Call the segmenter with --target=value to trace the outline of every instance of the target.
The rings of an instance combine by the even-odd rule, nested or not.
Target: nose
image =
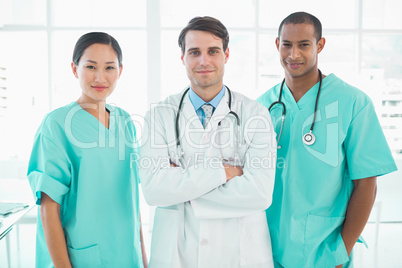
[[[95,81],[99,83],[104,83],[105,81],[105,75],[103,70],[98,70],[96,73],[95,77]]]
[[[293,46],[290,51],[290,55],[289,55],[291,59],[296,59],[300,56],[299,49],[297,46]]]
[[[210,59],[208,54],[206,53],[204,54],[203,54],[199,57],[200,63],[201,66],[205,66],[209,65]]]

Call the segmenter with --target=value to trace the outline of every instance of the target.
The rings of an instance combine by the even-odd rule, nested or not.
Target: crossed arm
[[[151,113],[147,112],[143,134],[143,139],[147,141],[142,144],[140,162],[147,163],[155,163],[152,167],[139,165],[140,175],[143,192],[148,204],[163,207],[174,205],[190,201],[197,218],[217,218],[240,217],[265,210],[271,202],[275,168],[274,164],[270,167],[263,167],[263,160],[270,154],[274,155],[274,135],[269,115],[266,109],[261,112],[260,121],[256,120],[254,125],[250,124],[250,129],[258,129],[254,132],[248,131],[250,144],[245,153],[251,160],[260,160],[260,165],[248,160],[243,167],[236,167],[225,165],[205,166],[201,164],[182,167],[171,164],[170,168],[158,163],[171,163],[169,153],[170,149],[167,135],[170,133],[171,127],[157,116],[151,117]],[[219,149],[209,146],[203,154],[208,157],[219,158]],[[190,160],[197,155],[190,152],[187,156]]]
[[[224,165],[226,177],[226,181],[228,181],[237,176],[239,176],[243,175],[243,169],[242,167],[236,166]],[[179,167],[176,164],[172,163],[169,165],[172,167]]]

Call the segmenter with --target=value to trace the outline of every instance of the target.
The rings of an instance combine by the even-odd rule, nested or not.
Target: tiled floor
[[[402,223],[384,223],[380,225],[379,238],[377,248],[374,244],[375,232],[375,224],[369,223],[364,230],[363,235],[366,241],[369,245],[369,250],[360,244],[355,247],[355,268],[402,268]],[[34,268],[35,236],[35,224],[25,224],[20,226],[20,249],[18,254],[17,245],[17,235],[15,229],[10,233],[11,263],[12,268]],[[0,268],[7,268],[6,247],[5,240],[0,240]],[[146,244],[149,248],[150,242],[150,235],[145,225],[144,227]]]

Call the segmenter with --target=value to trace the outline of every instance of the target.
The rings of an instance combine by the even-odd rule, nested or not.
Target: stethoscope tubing
[[[282,107],[282,119],[281,126],[277,141],[278,149],[280,149],[281,148],[279,144],[280,139],[282,132],[285,118],[286,114],[286,107],[284,103],[281,99],[282,98],[283,88],[285,82],[285,78],[284,78],[281,84],[279,96],[277,101],[273,102],[268,108],[269,112],[270,112],[272,108],[276,105],[280,104]],[[316,98],[314,111],[314,115],[309,134],[313,136],[314,139],[313,144],[315,140],[315,136],[312,133],[316,119],[317,110],[318,106],[318,102],[322,85],[322,74],[320,70],[318,68],[319,76],[319,87]],[[303,142],[304,140],[304,136],[308,134],[303,135]],[[305,142],[305,144],[310,145],[313,143],[309,144]]]
[[[180,148],[181,146],[181,142],[179,136],[179,120],[184,99],[186,95],[190,89],[190,87],[188,87],[183,93],[181,98],[180,101],[175,121],[175,130],[176,142],[176,146]],[[240,127],[240,119],[238,115],[233,111],[231,110],[232,96],[231,89],[230,91],[229,87],[225,86],[228,91],[228,97],[229,99],[228,104],[230,112],[228,113],[233,115],[235,116],[238,127]],[[219,121],[218,126],[220,126],[221,122],[220,123]]]

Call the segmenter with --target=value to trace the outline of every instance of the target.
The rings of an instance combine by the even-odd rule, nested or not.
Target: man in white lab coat
[[[190,81],[190,87],[152,107],[146,114],[142,139],[141,156],[139,162],[142,187],[145,198],[150,205],[156,206],[151,248],[150,268],[252,268],[273,267],[271,243],[266,219],[265,210],[271,203],[276,161],[275,134],[273,130],[268,110],[254,101],[238,93],[232,92],[223,83],[224,68],[229,56],[228,42],[229,36],[226,28],[219,20],[209,17],[196,17],[190,21],[180,34],[179,45],[182,51],[181,58]]]

